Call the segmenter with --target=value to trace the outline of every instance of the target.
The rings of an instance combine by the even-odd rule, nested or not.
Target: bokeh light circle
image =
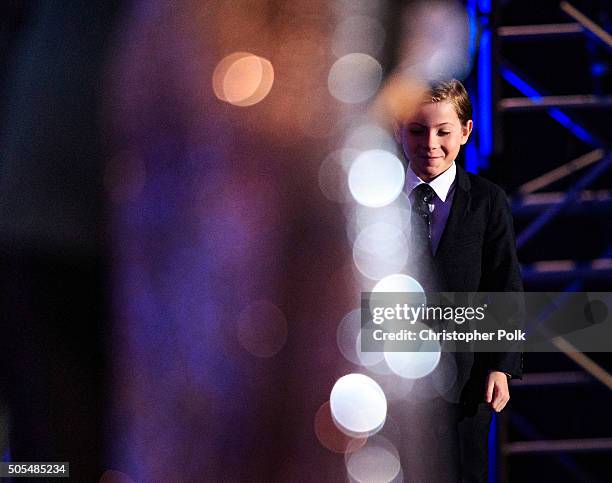
[[[367,351],[365,352],[361,350],[361,331],[359,331],[357,338],[355,342],[357,356],[360,362],[360,365],[365,367],[369,370],[373,372],[379,372],[374,368],[378,368],[382,363],[385,367],[381,370],[388,370],[384,361],[384,354],[381,352]]]
[[[343,203],[351,200],[351,196],[348,186],[348,173],[351,163],[361,153],[354,149],[340,149],[332,152],[324,159],[319,169],[319,186],[322,192],[329,200]]]
[[[353,247],[353,260],[360,273],[373,280],[378,280],[403,270],[408,258],[408,241],[403,231],[396,226],[388,223],[374,223],[363,229],[355,241]]]
[[[345,462],[348,475],[354,480],[360,482],[389,482],[394,481],[400,472],[401,468],[399,453],[395,447],[388,439],[381,435],[376,435],[368,439],[364,446],[357,451],[351,453],[345,458]]]
[[[335,383],[330,396],[330,406],[333,419],[338,428],[346,434],[353,437],[361,437],[373,435],[382,427],[385,421],[387,412],[387,402],[384,393],[378,384],[371,378],[363,374],[354,373],[343,376]]]
[[[365,445],[367,438],[353,438],[347,435],[340,430],[333,421],[329,400],[320,407],[315,416],[314,426],[315,434],[320,443],[326,448],[333,452],[343,454],[349,452],[356,451]]]
[[[382,207],[374,208],[354,203],[350,206],[350,210],[346,210],[346,215],[347,221],[346,228],[348,239],[353,243],[364,229],[376,223],[384,223],[399,227],[409,240],[410,230],[410,210],[407,195],[403,191],[393,202]]]
[[[376,222],[391,224],[399,228],[409,237],[410,232],[410,218],[411,214],[408,202],[408,198],[403,191],[395,201],[383,207],[375,208],[368,207],[361,205],[356,205],[352,221],[356,224],[355,228],[360,231]]]
[[[237,324],[237,334],[238,340],[242,347],[250,353],[259,357],[266,358],[274,356],[283,346],[286,341],[288,332],[286,318],[280,309],[273,304],[264,300],[254,302],[241,311]]]
[[[424,293],[424,290],[421,284],[414,278],[404,274],[393,274],[384,278],[377,283],[372,290],[372,292],[405,292]],[[423,298],[423,303],[425,303],[425,298]]]
[[[385,150],[374,149],[363,152],[353,162],[349,171],[349,189],[355,201],[365,206],[374,207],[382,207],[394,201],[401,193],[404,185],[405,175],[403,165],[395,155]]]
[[[345,147],[364,151],[374,149],[380,149],[385,151],[394,152],[397,145],[393,135],[387,130],[376,124],[367,123],[355,126],[349,130],[344,145]]]
[[[410,32],[410,36],[413,47],[410,52],[410,69],[412,74],[424,79],[443,79],[456,78],[463,79],[472,65],[469,56],[469,31],[465,27],[467,20],[467,13],[459,1],[432,1],[430,2],[415,2],[412,7],[406,13],[407,24],[404,28]]]
[[[382,352],[361,352],[361,309],[355,309],[347,314],[338,325],[337,332],[337,345],[342,355],[349,361],[356,365],[367,367],[375,365],[385,360]]]
[[[365,101],[374,95],[377,91],[380,85],[382,78],[382,68],[379,62],[369,55],[362,53],[352,53],[344,56],[337,60],[331,67],[328,78],[328,87],[332,96],[342,102],[351,104],[358,103]]]
[[[396,374],[401,377],[408,379],[418,379],[426,376],[433,372],[438,365],[441,355],[441,348],[439,342],[434,341],[424,341],[419,344],[413,344],[410,351],[384,351],[384,357],[388,367]],[[420,322],[415,322],[410,329],[416,333],[418,333],[423,330],[428,330],[427,326]]]
[[[213,91],[219,100],[238,106],[244,107],[253,105],[264,99],[271,90],[274,80],[274,71],[271,63],[266,59],[247,52],[237,52],[227,56],[218,63],[213,73]]]

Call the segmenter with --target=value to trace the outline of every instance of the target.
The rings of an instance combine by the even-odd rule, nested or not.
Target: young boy
[[[467,142],[473,127],[471,103],[464,86],[457,80],[432,84],[423,101],[412,115],[398,126],[396,134],[408,162],[406,186],[413,208],[413,246],[412,273],[427,290],[450,292],[520,292],[522,287],[514,239],[512,220],[506,196],[501,188],[478,176],[468,173],[454,162],[462,146]],[[413,426],[402,452],[402,463],[408,481],[487,481],[487,440],[492,411],[501,412],[509,400],[508,379],[522,375],[522,357],[520,353],[456,353],[457,378],[451,397],[428,402],[426,407],[406,409],[413,412],[409,423],[415,425],[414,412],[426,411],[429,416],[422,419],[437,427],[419,431]],[[420,238],[419,229],[425,233]]]

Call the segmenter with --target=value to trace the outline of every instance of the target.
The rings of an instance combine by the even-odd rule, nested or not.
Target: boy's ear
[[[470,120],[468,120],[465,126],[462,126],[462,132],[461,145],[464,145],[468,140],[473,128],[473,122],[470,118]]]

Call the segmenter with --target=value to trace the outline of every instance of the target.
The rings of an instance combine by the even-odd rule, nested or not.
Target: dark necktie
[[[423,183],[414,188],[410,196],[411,200],[411,252],[412,252],[410,272],[412,272],[419,283],[427,290],[434,291],[436,286],[435,269],[431,244],[431,214],[429,208],[429,204],[431,204],[435,195],[434,190],[427,183]]]

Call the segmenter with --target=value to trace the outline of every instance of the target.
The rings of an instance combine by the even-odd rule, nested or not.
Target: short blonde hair
[[[433,102],[431,103],[446,101],[450,102],[454,108],[462,125],[466,125],[468,121],[472,119],[472,105],[466,89],[459,80],[453,79],[449,81],[436,81],[429,84],[429,88],[425,94],[425,102]]]

